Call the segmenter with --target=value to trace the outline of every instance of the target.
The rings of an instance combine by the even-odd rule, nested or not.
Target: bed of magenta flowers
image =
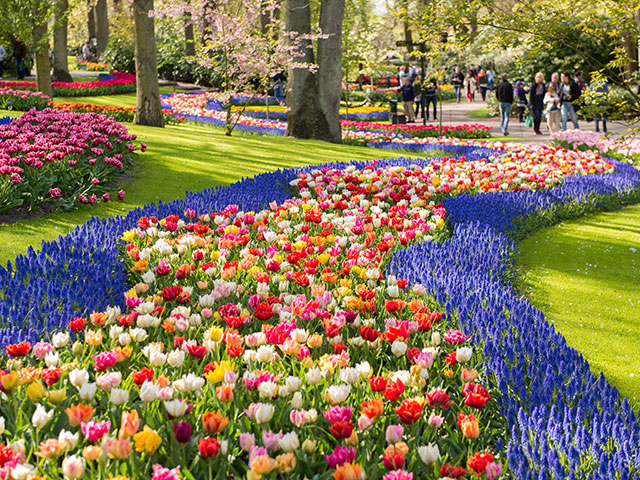
[[[104,115],[72,113],[46,109],[41,111],[31,110],[20,117],[0,126],[0,213],[10,213],[18,208],[31,211],[46,202],[53,205],[55,209],[69,209],[78,203],[106,202],[110,200],[109,188],[113,188],[112,182],[131,164],[131,154],[135,148],[132,142],[136,137],[127,133],[127,128]],[[124,191],[120,191],[115,195],[120,199],[124,198]]]
[[[0,381],[5,391],[0,408],[5,419],[5,472],[15,465],[24,476],[35,463],[77,479],[86,471],[107,478],[116,463],[157,478],[176,478],[197,461],[196,476],[227,464],[249,470],[249,479],[290,472],[308,476],[303,466],[316,465],[333,478],[425,478],[450,478],[481,471],[486,478],[498,478],[505,458],[509,468],[501,475],[525,479],[555,478],[630,479],[636,475],[640,432],[633,410],[604,379],[592,376],[586,363],[526,300],[515,294],[505,279],[514,245],[511,237],[545,222],[629,198],[640,186],[640,174],[632,166],[560,149],[513,149],[489,162],[483,159],[487,146],[455,146],[467,161],[392,159],[368,167],[363,162],[277,171],[189,196],[184,200],[141,208],[121,218],[93,220],[0,271],[0,317],[4,322],[2,342],[10,356]],[[506,436],[486,425],[502,423],[495,407],[508,424]],[[391,260],[384,272],[375,267],[377,258]],[[39,426],[48,426],[55,439],[40,434]],[[28,365],[47,366],[41,370],[20,370]],[[42,330],[59,333],[39,340]],[[38,434],[37,442],[15,440]],[[212,400],[206,405],[196,400],[200,394]],[[287,421],[268,422],[287,414]],[[447,400],[437,391],[446,386]],[[45,457],[32,457],[35,448]]]
[[[0,87],[0,109],[7,110],[26,111],[34,108],[38,110],[42,110],[47,107],[51,99],[40,92],[35,92],[27,90],[18,90],[7,87]]]
[[[121,72],[112,72],[108,75],[114,77],[107,80],[102,80],[86,82],[53,82],[52,85],[54,96],[70,97],[75,96],[93,96],[135,92],[136,83],[135,75]],[[28,81],[4,81],[0,80],[0,87],[9,87],[24,90],[36,90],[36,82]]]

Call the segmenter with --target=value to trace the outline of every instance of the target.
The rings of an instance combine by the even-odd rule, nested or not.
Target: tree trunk
[[[87,16],[88,36],[87,40],[90,41],[96,37],[96,33],[95,10],[95,6],[90,6]],[[88,3],[91,4],[91,1],[89,0]]]
[[[330,140],[335,143],[342,143],[341,129],[339,115],[341,92],[342,66],[342,54],[341,50],[342,40],[342,27],[344,16],[345,0],[323,0],[321,4],[321,10],[319,23],[320,31],[329,37],[318,40],[318,62],[319,68],[317,74],[318,88],[320,107],[329,126]]]
[[[108,15],[107,4],[107,0],[97,0],[95,8],[95,17],[96,39],[96,57],[100,58],[104,52],[108,43],[109,33]]]
[[[56,4],[55,16],[54,41],[54,54],[53,77],[53,81],[62,82],[71,82],[72,78],[69,73],[67,55],[67,29],[68,23],[66,14],[69,7],[68,0],[58,0]]]
[[[185,55],[193,57],[196,53],[195,48],[194,34],[194,30],[192,18],[191,13],[187,13],[185,16],[184,23],[185,50]]]
[[[33,17],[34,21],[33,32],[34,43],[33,48],[35,54],[36,68],[36,76],[37,90],[51,97],[53,96],[51,80],[51,67],[49,59],[49,52],[47,34],[47,20],[44,14],[46,7],[41,4],[46,0],[35,0],[33,3]]]
[[[136,83],[137,94],[135,123],[140,124],[161,127],[165,126],[159,95],[159,91],[154,27],[154,19],[148,15],[153,9],[153,0],[133,0],[136,43],[135,48]]]
[[[335,142],[341,142],[339,118],[339,107],[341,72],[341,58],[339,54],[341,38],[339,32],[337,38],[338,58],[337,56],[338,71],[328,56],[335,53],[336,38],[327,39],[326,44],[321,47],[324,66],[320,65],[317,74],[313,74],[307,69],[297,69],[289,68],[289,83],[290,89],[287,95],[287,103],[289,107],[286,135],[298,138],[317,139]],[[311,12],[308,0],[285,0],[285,16],[286,30],[304,35],[311,33]],[[336,24],[334,10],[342,4],[342,10],[339,17],[341,27],[343,12],[344,0],[328,0],[326,8],[323,4],[322,11],[327,8],[320,26],[332,29],[324,33],[334,33]],[[300,46],[302,57],[297,58],[298,62],[315,64],[313,45],[311,41],[302,41]],[[323,101],[320,101],[319,78],[329,83],[323,87]],[[328,92],[329,85],[335,85],[337,80],[337,92]],[[326,78],[334,73],[337,78]],[[329,112],[331,108],[336,108],[334,113]],[[333,98],[337,97],[337,104]],[[330,125],[330,120],[335,125]]]

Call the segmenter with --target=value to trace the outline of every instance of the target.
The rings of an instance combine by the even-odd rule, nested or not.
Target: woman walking
[[[474,102],[477,83],[477,81],[472,71],[469,71],[466,77],[465,82],[467,90],[467,97],[470,102]]]
[[[533,115],[533,124],[535,135],[542,135],[540,128],[544,106],[544,98],[546,90],[543,73],[539,72],[535,75],[535,82],[531,85],[529,99],[529,107],[532,111]]]
[[[486,94],[489,87],[489,79],[485,70],[484,69],[480,69],[477,82],[478,83],[478,87],[480,91],[482,99],[482,101],[486,101]]]

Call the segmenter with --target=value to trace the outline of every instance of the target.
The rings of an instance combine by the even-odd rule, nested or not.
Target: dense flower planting
[[[135,117],[136,107],[111,106],[105,105],[93,104],[81,102],[51,102],[51,107],[58,110],[80,113],[98,113],[106,115],[119,122],[133,122]],[[168,110],[163,110],[164,116],[165,124],[176,124],[181,122],[180,118],[175,116]]]
[[[470,124],[451,126],[442,126],[442,130],[437,124],[422,125],[402,124],[397,125],[380,123],[349,121],[341,122],[343,129],[368,130],[375,130],[392,131],[406,134],[412,138],[438,137],[471,138],[490,138],[492,127],[480,124]]]
[[[79,384],[86,377],[82,370],[87,369],[87,385],[96,382],[94,399],[101,399],[99,403],[90,404],[95,421],[85,420],[85,428],[57,426],[70,432],[57,439],[63,447],[52,442],[42,447],[51,454],[57,452],[56,448],[67,448],[67,438],[76,454],[64,455],[63,470],[67,473],[103,468],[104,462],[87,460],[78,451],[90,442],[89,438],[104,438],[100,443],[105,449],[87,450],[87,455],[106,456],[109,463],[116,463],[118,456],[129,449],[128,459],[142,459],[135,449],[151,448],[159,443],[151,429],[160,435],[160,445],[156,455],[164,455],[169,447],[182,465],[187,465],[179,457],[186,448],[178,446],[178,439],[190,438],[189,448],[200,456],[216,454],[213,462],[222,462],[229,453],[240,453],[237,445],[226,438],[232,429],[255,428],[254,438],[244,436],[245,447],[254,442],[253,457],[250,450],[238,458],[253,467],[256,474],[291,466],[291,456],[277,457],[290,452],[283,452],[281,445],[296,445],[296,439],[289,433],[299,431],[285,422],[270,430],[278,437],[255,435],[270,427],[257,423],[256,418],[267,418],[274,403],[282,407],[273,409],[273,417],[291,412],[295,393],[290,393],[286,378],[260,379],[278,384],[278,399],[259,398],[261,389],[247,391],[244,380],[234,375],[257,368],[273,373],[270,367],[285,365],[284,360],[292,356],[279,347],[272,350],[279,356],[264,365],[249,358],[244,362],[245,351],[259,349],[270,344],[236,343],[229,331],[235,328],[243,338],[251,326],[258,325],[257,311],[267,314],[269,305],[283,306],[271,309],[273,316],[263,323],[272,327],[258,331],[265,336],[280,334],[282,330],[276,327],[297,320],[298,316],[289,317],[288,313],[304,312],[306,308],[327,309],[320,291],[315,291],[319,306],[307,302],[295,303],[289,289],[305,289],[305,298],[309,299],[308,290],[324,284],[319,278],[326,265],[320,262],[319,245],[311,240],[322,227],[323,201],[335,206],[325,213],[337,214],[337,202],[344,201],[350,210],[348,199],[354,194],[371,196],[370,205],[374,205],[373,198],[385,189],[366,192],[367,163],[355,162],[352,181],[333,184],[330,172],[348,167],[344,164],[335,165],[324,171],[314,166],[275,172],[244,180],[228,187],[212,189],[169,204],[154,205],[132,212],[127,216],[106,221],[94,220],[55,242],[44,245],[41,253],[31,251],[27,257],[19,257],[10,271],[0,271],[0,318],[6,318],[2,341],[14,353],[29,352],[23,363],[37,361],[33,354],[45,322],[49,331],[74,329],[84,336],[58,337],[68,344],[44,355],[44,363],[54,360],[58,349],[62,352],[57,358],[58,366],[49,366],[46,370],[60,368],[62,375],[52,386],[33,387],[13,385],[21,392],[30,387],[35,399],[44,389],[48,398],[41,397],[42,407],[34,418],[37,407],[24,431],[31,430],[33,422],[54,422],[47,415],[60,415],[60,410],[50,402],[57,400],[55,391],[64,387],[64,394],[76,394],[61,401],[76,405],[88,405],[89,401],[79,399],[80,389],[70,386],[71,374],[61,366],[71,357],[67,350],[77,337],[83,341],[75,347],[87,365],[78,365],[74,377]],[[430,313],[443,308],[442,320],[432,325],[432,329],[449,329],[454,325],[443,323],[459,317],[463,333],[450,334],[449,339],[471,337],[468,342],[481,347],[488,372],[481,377],[483,387],[488,389],[491,398],[479,416],[482,422],[494,399],[498,401],[501,412],[507,420],[510,434],[505,444],[510,473],[518,479],[560,478],[630,479],[638,472],[635,463],[640,441],[638,422],[631,408],[603,378],[595,379],[583,357],[567,346],[564,340],[526,300],[515,294],[504,280],[505,272],[511,268],[510,259],[515,247],[506,232],[518,233],[536,227],[541,221],[551,222],[555,219],[601,207],[605,203],[620,201],[634,195],[640,185],[640,174],[631,166],[615,162],[609,164],[600,160],[602,171],[612,171],[608,165],[616,165],[612,174],[589,174],[591,168],[574,168],[575,175],[566,177],[553,188],[504,192],[497,190],[478,195],[463,192],[457,195],[447,195],[442,202],[453,225],[452,237],[443,241],[412,241],[392,254],[388,272],[396,277],[390,281],[378,278],[380,290],[376,290],[376,310],[388,312],[386,300],[405,300],[408,304],[415,299],[426,299],[413,290],[416,284],[424,285],[428,295],[434,295],[439,304],[428,303]],[[244,349],[239,357],[232,357],[233,373],[229,373],[222,357],[212,359],[218,362],[205,371],[203,390],[233,385],[234,400],[227,403],[212,397],[212,407],[196,402],[161,404],[156,397],[168,387],[179,398],[193,398],[198,392],[184,392],[197,381],[187,377],[187,367],[170,377],[164,374],[177,371],[169,363],[169,356],[174,349],[185,353],[185,364],[195,361],[189,347],[195,354],[204,347],[205,355],[213,355],[207,347],[218,338],[217,351],[228,356],[237,346]],[[150,361],[151,355],[156,359],[166,358],[166,363],[158,367],[151,367],[153,376],[149,379],[149,372],[136,372],[136,376],[122,377],[119,385],[113,385],[108,395],[110,402],[127,401],[125,408],[115,407],[109,417],[110,425],[104,423],[107,393],[98,383],[98,375],[108,375],[135,361]],[[243,415],[253,415],[254,423],[231,421],[216,436],[206,431],[202,414],[219,410],[223,419],[230,404],[237,401],[241,394],[247,396],[246,402],[260,403]],[[408,451],[404,454],[402,470],[423,469],[422,459],[435,458],[434,449],[419,449],[416,456],[413,430],[416,424],[404,424],[400,421],[394,425],[403,425],[403,439]],[[420,177],[417,182],[406,180],[418,191],[414,200],[412,188],[404,189],[405,183],[392,180],[379,186],[397,185],[398,191],[409,196],[408,209],[419,211],[442,194],[430,190],[434,183],[422,185]],[[395,455],[403,454],[405,446],[389,442],[381,437],[379,443],[354,446],[355,455],[367,455],[363,450],[384,449],[388,465],[395,468],[388,478],[412,478],[398,471]],[[303,430],[314,425],[324,425],[324,430],[314,430],[317,450],[326,439],[335,438],[331,431],[338,433],[341,429],[333,426],[338,422],[338,410],[323,409],[318,412],[318,423],[302,425]],[[167,429],[151,423],[146,430],[132,410],[138,411],[138,417],[146,418],[147,410],[132,405],[140,405],[143,381],[151,382],[147,389],[155,394],[157,408],[148,409],[164,421]],[[333,472],[336,478],[359,478],[361,466],[365,472],[384,472],[387,467],[382,458],[375,458],[376,464],[359,464],[360,456],[354,463],[347,461]],[[372,172],[394,166],[391,172],[403,172],[407,178],[429,165],[430,161],[410,159],[379,160]],[[252,232],[254,228],[276,234],[276,241],[260,252],[243,245],[246,235],[242,229]],[[131,290],[126,280],[125,266],[121,260],[122,243],[118,240],[124,231],[126,244],[134,246],[124,249],[127,268],[145,265],[144,272],[137,273],[143,281]],[[399,418],[405,414],[394,410],[413,392],[409,388],[402,401],[383,405],[383,414],[371,428],[380,428],[388,418]],[[102,340],[105,350],[89,343],[88,329],[96,331],[102,319],[110,325],[115,321],[120,328],[105,330]],[[472,162],[481,160],[487,147],[476,145],[450,145]],[[464,468],[468,470],[485,465],[486,478],[496,478],[500,474],[487,468],[490,459],[481,453],[468,458]],[[308,280],[310,273],[307,268],[317,269],[308,287],[287,278],[283,265],[302,270]],[[163,345],[168,344],[163,350],[149,342],[154,340],[135,336],[135,328],[145,329],[156,328]],[[172,469],[176,462],[153,465],[154,478],[177,478],[178,472]],[[258,297],[253,306],[237,305],[238,286],[245,285]],[[293,451],[297,468],[301,468],[309,457],[302,445],[308,437],[295,434],[300,448]],[[319,262],[314,266],[301,257],[297,264],[291,263],[284,254],[308,252],[309,241],[315,250],[307,254]],[[353,425],[360,441],[368,433],[359,431],[362,405],[356,405],[351,412]],[[198,336],[195,343],[189,343],[193,330],[198,318],[206,325],[210,337]],[[317,212],[321,223],[308,231],[295,229],[296,219],[305,216],[305,222],[315,223],[313,218]],[[343,342],[346,351],[357,348],[346,334],[337,342],[323,341],[323,349]],[[284,250],[286,243],[277,242],[279,229],[290,229],[291,251]],[[365,282],[367,290],[374,288],[362,277],[351,263],[345,262],[345,267],[349,265],[351,278],[357,283]],[[461,417],[459,422],[444,421],[443,427],[461,433],[466,419]],[[345,448],[327,454],[334,460],[350,459],[351,450]],[[360,250],[351,259],[347,250],[347,259],[359,262],[360,253],[372,248],[379,253],[377,237],[370,246]],[[350,323],[345,315],[343,328],[358,335],[361,324]],[[21,445],[19,441],[7,453],[19,464]],[[256,274],[264,273],[279,280],[266,282],[268,291],[258,285],[262,283]],[[437,468],[443,467],[444,456],[453,446],[447,442],[447,450],[440,444],[441,459],[435,463]],[[90,315],[92,311],[104,311],[108,304],[120,306],[122,314],[111,308],[108,314]],[[165,291],[172,300],[165,300],[163,282],[171,282],[171,286],[180,286],[182,290]],[[439,470],[435,477],[456,476],[456,471],[448,467]],[[325,319],[321,316],[312,319],[326,337]],[[283,206],[309,204],[313,207],[295,212]],[[142,357],[133,355],[140,341],[151,347],[144,349]],[[366,387],[359,369],[357,379],[363,384],[349,389],[350,394]],[[161,321],[157,327],[136,324],[143,317],[152,322]],[[267,258],[279,263],[280,271],[267,269]],[[270,214],[264,218],[257,215],[272,200],[277,203],[266,210]],[[332,229],[350,228],[351,223],[331,222]],[[426,422],[430,406],[427,398],[420,422]],[[240,266],[240,253],[256,257]],[[165,418],[167,409],[173,409],[175,425]],[[299,193],[292,199],[289,185],[293,180]],[[271,217],[280,209],[288,213],[277,221]],[[289,281],[284,296],[279,294],[280,282]],[[183,301],[188,298],[189,310],[179,308],[178,297]],[[384,335],[390,325],[384,321],[377,330]],[[0,403],[0,409],[11,409],[10,398]],[[364,238],[367,223],[363,222],[363,234],[352,231],[348,234]],[[309,356],[315,360],[322,352],[309,348]],[[14,377],[8,372],[3,375],[11,388]],[[422,335],[416,331],[409,334],[408,343]],[[219,240],[208,243],[195,239],[201,236]],[[356,265],[361,273],[372,269],[369,265]],[[306,375],[300,392],[306,401]],[[319,402],[327,402],[327,394],[313,397]],[[329,459],[320,459],[322,468],[329,469]],[[489,385],[498,385],[501,395],[495,395]],[[415,470],[421,472],[414,478],[429,478],[425,470]],[[381,345],[391,349],[388,338],[380,339]],[[224,331],[211,332],[211,325],[220,325]],[[207,217],[194,216],[195,212],[213,212]],[[341,311],[358,311],[340,303]],[[117,375],[99,380],[108,388],[107,379],[117,379]],[[82,416],[84,406],[70,412]],[[13,368],[19,368],[15,359],[6,363]],[[85,387],[83,394],[94,392],[94,386]],[[592,166],[591,160],[595,157],[585,157],[585,166]],[[19,340],[29,341],[31,345],[16,346]],[[266,271],[260,272],[251,269],[262,264]],[[338,382],[339,374],[335,370],[330,378]],[[356,211],[367,208],[367,204],[357,204]],[[393,282],[398,283],[398,297],[390,296],[396,292]],[[441,381],[451,381],[442,370]],[[236,275],[249,281],[233,282]],[[224,290],[229,283],[235,283],[235,289]],[[429,370],[432,375],[437,371],[435,362]],[[389,439],[396,441],[395,432],[391,429]],[[205,459],[200,459],[200,469],[206,468]],[[178,383],[165,383],[162,374],[173,381]],[[286,390],[289,403],[279,394]],[[21,296],[9,295],[14,291],[25,292]],[[363,300],[357,292],[347,295]],[[441,347],[447,346],[447,339],[441,338]],[[349,191],[344,200],[338,192]],[[193,253],[204,250],[202,259]],[[138,427],[131,441],[132,426]],[[361,180],[364,193],[359,193],[358,187]],[[234,204],[239,205],[238,210],[226,208]],[[208,262],[214,263],[213,267],[201,268]],[[228,301],[225,296],[228,290],[233,299]],[[147,297],[162,291],[149,302]],[[309,410],[316,407],[304,405],[301,409]],[[396,279],[408,279],[406,286]],[[204,233],[203,226],[215,231]],[[386,301],[377,303],[378,294]],[[102,355],[107,349],[115,355]],[[126,300],[122,300],[124,292],[129,292]],[[96,355],[90,360],[86,359],[87,354]],[[212,385],[208,377],[219,381]],[[142,461],[131,466],[143,467]],[[275,431],[282,427],[282,437]],[[106,369],[99,374],[95,367]],[[397,238],[399,243],[403,232],[399,232]],[[212,438],[199,442],[202,436]],[[219,273],[222,281],[214,281]],[[508,153],[517,156],[517,149]],[[341,446],[350,446],[345,439]],[[267,444],[279,449],[276,453]],[[326,267],[334,265],[327,259]],[[275,296],[274,302],[270,304],[270,296]],[[349,384],[340,377],[339,383]],[[292,302],[283,301],[289,295]],[[328,388],[328,384],[322,384],[319,388]],[[68,417],[62,416],[64,422],[69,422]],[[217,276],[208,277],[208,271]],[[222,276],[233,274],[227,280]],[[295,310],[303,303],[305,308]],[[42,462],[51,465],[51,459]],[[356,221],[352,227],[360,228]],[[183,417],[178,415],[184,407]],[[340,355],[335,350],[330,355]],[[50,281],[53,275],[58,281]],[[82,316],[85,320],[73,320]],[[118,342],[119,349],[112,348]],[[269,390],[269,384],[261,388]],[[297,277],[304,282],[302,274]],[[47,342],[54,344],[52,337]],[[428,432],[434,427],[425,427]],[[171,308],[160,308],[168,304]]]
[[[165,94],[161,95],[163,109],[169,110],[175,115],[181,118],[221,126],[225,126],[227,113],[223,107],[220,93],[204,92]],[[438,135],[437,126],[395,126],[386,124],[340,120],[343,127],[343,139],[348,143],[366,146],[370,144],[376,146],[373,141],[389,141],[395,138],[403,138],[409,142],[413,137],[419,140],[425,137],[433,137]],[[234,121],[238,120],[236,128],[246,131],[269,135],[284,135],[286,128],[286,122],[278,119],[286,117],[284,112],[279,117],[278,106],[274,108],[269,120],[252,116],[255,112],[255,108],[263,109],[260,107],[246,107],[250,109],[242,114],[238,113],[243,107],[235,107],[236,111]],[[446,127],[441,133],[446,137],[469,138],[475,137],[484,138],[490,137],[490,127],[475,124],[455,127]],[[242,103],[241,99],[253,103],[256,99],[252,97],[234,97],[234,104]],[[259,117],[266,117],[266,112],[260,111]],[[381,107],[365,107],[377,109]]]
[[[7,372],[0,380],[9,394],[26,401],[14,417],[5,413],[7,424],[29,425],[26,457],[32,448],[45,462],[38,473],[54,472],[61,456],[76,465],[68,470],[151,474],[152,465],[178,466],[187,477],[212,478],[211,471],[223,471],[227,477],[261,478],[273,472],[298,476],[325,471],[337,478],[412,478],[409,472],[436,477],[468,473],[498,478],[502,469],[498,443],[505,431],[491,392],[485,388],[467,336],[441,317],[421,286],[381,274],[395,246],[441,237],[445,211],[430,200],[434,195],[419,168],[322,169],[301,174],[290,184],[297,190],[292,199],[257,212],[243,213],[235,206],[197,218],[193,210],[161,219],[141,217],[136,228],[123,233],[127,269],[135,286],[126,296],[127,311],[109,310],[70,320],[68,330],[53,334],[50,342],[7,345],[8,356],[21,360],[21,371]],[[19,386],[10,382],[24,377],[30,371],[34,381]],[[52,424],[61,426],[41,436],[34,432]],[[70,334],[84,333],[84,342],[71,343]]]
[[[8,124],[0,125],[0,213],[7,213],[17,208],[32,210],[43,202],[52,203],[57,209],[68,209],[79,203],[109,202],[110,198],[109,190],[114,179],[118,177],[131,162],[131,153],[135,148],[132,142],[136,135],[129,135],[125,127],[104,115],[72,113],[46,109],[42,111],[31,110]],[[120,200],[125,195],[121,190],[117,195]]]
[[[27,90],[18,90],[8,87],[0,87],[0,109],[7,110],[26,111],[34,108],[37,110],[42,110],[47,107],[51,99],[40,92],[35,92]]]
[[[78,81],[76,82],[52,82],[54,96],[72,97],[73,96],[93,96],[135,92],[136,86],[136,82],[135,75],[121,72],[111,72],[110,75],[116,78],[111,79],[85,82]],[[35,91],[36,89],[36,82],[28,81],[0,81],[0,87],[9,87]]]
[[[596,132],[579,130],[568,130],[554,133],[552,137],[555,143],[566,148],[584,150],[594,150],[620,160],[631,158],[636,161],[640,160],[640,140],[631,136],[629,137],[623,137],[615,135],[604,135]]]
[[[79,69],[85,69],[89,71],[108,71],[111,65],[106,63],[99,63],[87,61],[83,59],[76,58],[75,61]]]
[[[387,119],[389,115],[388,107],[364,106],[362,107],[342,108],[340,110],[339,115],[341,119],[352,118],[350,119],[365,120]],[[244,115],[256,118],[267,118],[267,108],[262,106],[234,106],[233,111],[241,111]],[[270,106],[268,110],[268,115],[270,119],[286,120],[287,116],[287,108],[282,106]]]

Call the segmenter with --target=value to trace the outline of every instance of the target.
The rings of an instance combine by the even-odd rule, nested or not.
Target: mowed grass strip
[[[518,266],[518,289],[529,296],[533,304],[544,312],[546,317],[564,336],[569,344],[583,354],[596,374],[600,372],[636,406],[640,406],[640,297],[640,205],[633,205],[617,211],[597,214],[542,230],[522,242],[519,247]]]
[[[83,206],[72,212],[54,214],[15,223],[0,225],[0,263],[4,265],[18,254],[24,254],[30,246],[39,247],[42,241],[52,240],[72,230],[76,225],[84,223],[93,216],[104,217],[124,214],[130,210],[160,200],[165,202],[184,197],[186,191],[196,192],[217,185],[226,185],[263,172],[303,165],[342,161],[407,156],[424,157],[427,153],[415,154],[335,144],[278,137],[236,133],[231,137],[226,137],[221,129],[190,123],[180,125],[171,125],[162,129],[126,124],[130,131],[138,136],[138,140],[148,144],[148,151],[135,156],[136,163],[132,176],[122,187],[126,192],[125,200],[99,204],[93,207]],[[6,115],[19,116],[20,112],[0,111],[0,117]],[[110,97],[95,97],[102,98],[123,97],[117,95]],[[427,155],[437,155],[436,151]]]

